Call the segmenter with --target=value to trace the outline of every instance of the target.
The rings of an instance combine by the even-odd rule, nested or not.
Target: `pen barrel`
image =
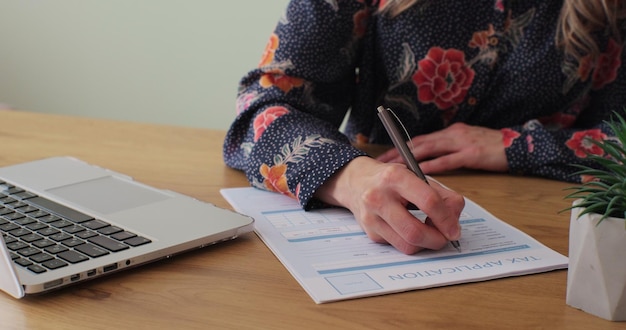
[[[391,117],[389,113],[390,111],[379,106],[378,111],[378,115],[393,143],[396,148],[404,160],[407,167],[413,172],[421,179],[428,183],[427,179],[421,170],[417,162],[413,156],[406,142],[403,138],[403,136],[398,129],[393,117]]]

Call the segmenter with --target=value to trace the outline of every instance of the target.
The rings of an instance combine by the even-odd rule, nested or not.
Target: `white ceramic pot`
[[[569,238],[569,260],[566,303],[571,306],[605,319],[613,321],[626,321],[626,233],[625,220],[620,218],[607,218],[597,225],[601,215],[595,214],[588,214],[578,217],[582,209],[574,207],[571,211]],[[575,205],[579,201],[573,201]]]

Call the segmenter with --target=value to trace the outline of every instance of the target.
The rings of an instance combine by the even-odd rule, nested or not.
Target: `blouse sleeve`
[[[334,173],[354,158],[365,154],[352,146],[348,140],[339,130],[350,104],[356,82],[355,63],[359,48],[359,43],[371,12],[369,7],[361,1],[315,0],[292,0],[271,36],[258,67],[247,74],[240,82],[237,103],[237,117],[227,133],[223,148],[223,155],[227,165],[244,171],[252,186],[286,195],[297,199],[306,210],[318,204],[313,198],[314,192]]]
[[[535,175],[573,182],[579,182],[589,179],[573,174],[579,169],[570,165],[575,164],[595,165],[585,160],[588,154],[603,154],[600,149],[587,139],[601,140],[614,138],[614,134],[606,123],[616,113],[624,117],[626,112],[626,68],[621,64],[626,61],[626,57],[622,46],[610,41],[607,49],[592,66],[590,72],[583,72],[580,78],[589,90],[566,111],[557,113],[549,118],[540,118],[526,122],[524,125],[503,130],[505,138],[506,153],[510,170],[516,173]]]

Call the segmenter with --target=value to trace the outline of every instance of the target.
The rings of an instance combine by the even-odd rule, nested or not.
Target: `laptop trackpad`
[[[101,178],[46,190],[62,198],[77,204],[91,209],[102,214],[109,214],[164,200],[171,197],[161,192],[110,176]]]

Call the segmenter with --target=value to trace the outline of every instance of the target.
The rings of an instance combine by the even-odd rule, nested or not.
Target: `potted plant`
[[[598,167],[576,165],[579,169],[578,174],[590,179],[579,185],[568,189],[575,190],[565,197],[575,199],[571,207],[566,210],[571,210],[569,240],[569,259],[566,304],[611,321],[626,321],[626,255],[622,249],[626,248],[626,122],[623,117],[615,114],[616,119],[607,122],[613,131],[616,138],[601,140],[587,140],[603,150],[601,155],[589,154],[588,159]]]

